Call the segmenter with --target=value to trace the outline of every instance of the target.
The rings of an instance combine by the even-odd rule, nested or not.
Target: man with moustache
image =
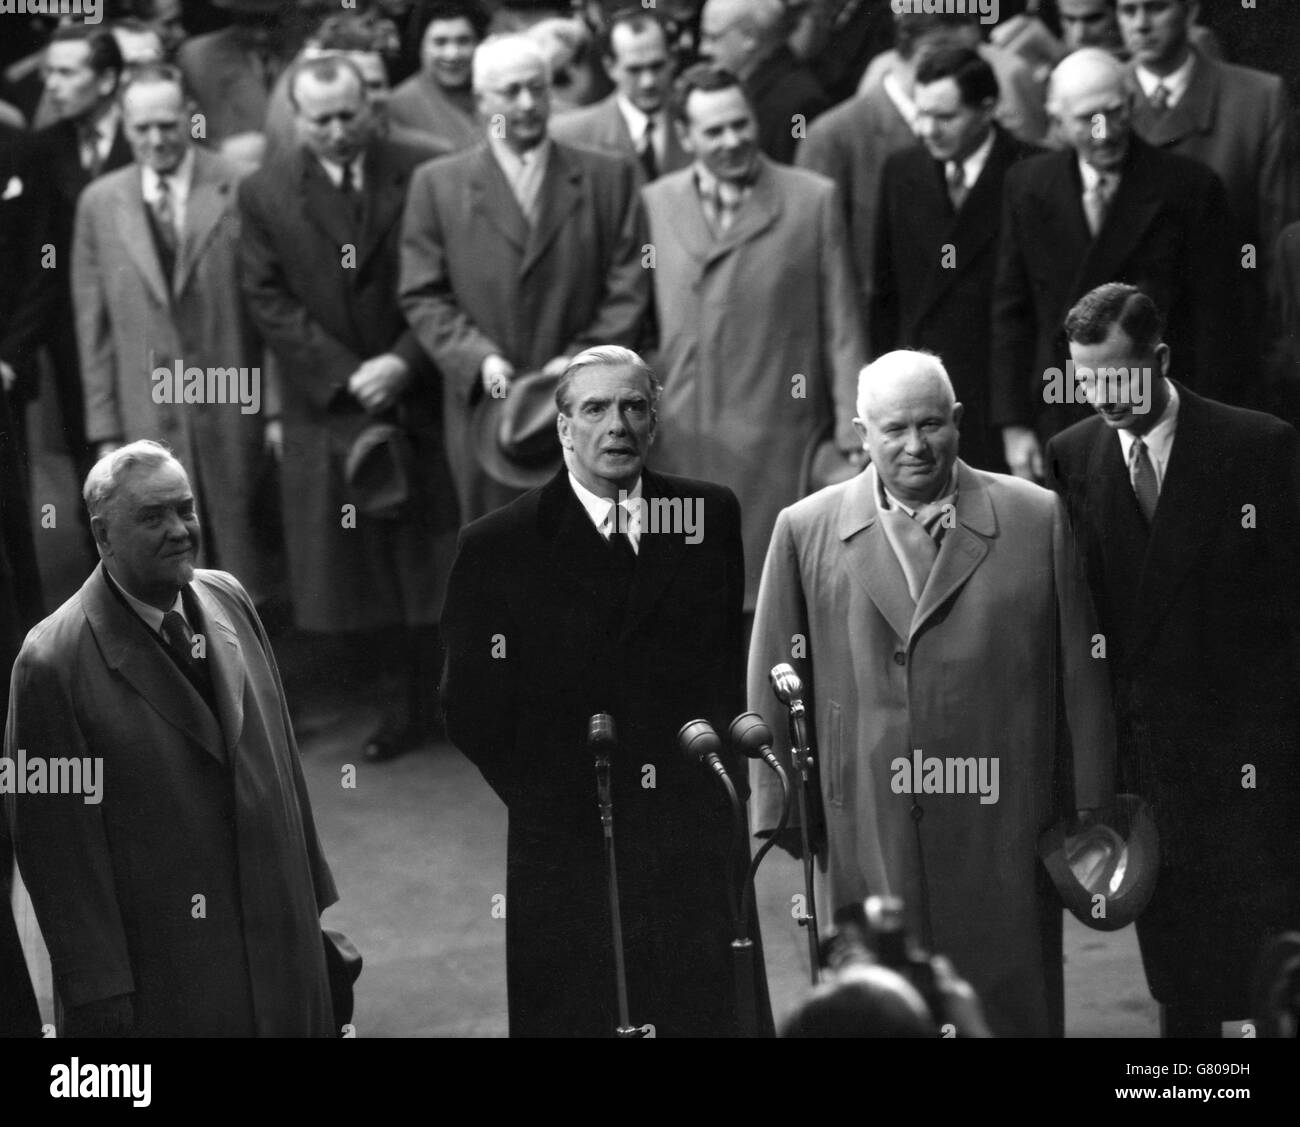
[[[75,595],[29,633],[15,665],[4,749],[10,761],[75,757],[99,773],[95,793],[9,793],[6,810],[21,872],[50,952],[59,1036],[336,1036],[319,917],[338,897],[318,840],[274,656],[252,603],[235,576],[193,566],[202,536],[187,472],[161,444],[139,440],[98,460],[85,482],[84,495],[102,561]]]
[[[720,732],[742,708],[743,564],[738,500],[726,487],[650,471],[644,464],[655,433],[659,383],[637,354],[621,347],[597,347],[575,355],[558,381],[556,423],[565,463],[549,483],[464,528],[448,591],[443,696],[449,734],[508,808],[507,971],[511,1036],[611,1036],[619,1022],[594,761],[584,745],[589,719],[600,711],[612,715],[620,738],[611,769],[630,1021],[661,1036],[731,1036],[737,1032],[726,886],[732,838],[727,800],[717,780],[677,751],[674,734],[690,719],[705,718]],[[693,536],[648,515],[675,505],[690,505],[700,518]],[[763,971],[755,970],[761,1025],[770,1030]],[[721,759],[744,792],[735,754],[723,750]]]
[[[504,35],[485,40],[474,55],[473,81],[485,138],[476,148],[425,164],[413,176],[403,224],[400,304],[419,342],[443,374],[445,437],[463,520],[469,521],[519,496],[523,489],[488,472],[473,441],[472,419],[486,397],[505,399],[519,380],[534,372],[556,379],[574,355],[595,344],[636,344],[649,301],[649,271],[644,268],[645,224],[632,161],[550,139],[550,74],[541,49],[525,35]]]
[[[72,256],[74,306],[86,405],[86,438],[103,454],[141,437],[164,440],[192,469],[196,494],[206,516],[205,562],[239,574],[257,602],[270,594],[271,562],[256,538],[258,474],[266,435],[279,411],[271,380],[262,380],[261,345],[240,295],[236,190],[241,173],[232,163],[191,142],[191,107],[182,88],[181,74],[169,64],[146,64],[129,72],[119,90],[124,129],[136,156],[130,167],[103,176],[85,189],[78,210]],[[159,402],[159,386],[170,387],[173,366],[250,369],[251,403]],[[165,386],[153,377],[161,369],[169,374]]]
[[[943,952],[975,989],[996,1036],[1045,1036],[1063,1033],[1062,907],[1037,856],[1037,837],[1071,810],[1097,810],[1111,800],[1114,734],[1104,663],[1091,654],[1095,626],[1060,500],[1037,485],[971,468],[957,456],[962,409],[938,357],[900,350],[876,359],[861,373],[856,427],[871,461],[865,473],[805,498],[779,514],[765,564],[749,656],[749,706],[770,715],[774,706],[767,676],[776,663],[791,662],[800,675],[812,724],[826,822],[827,866],[817,897],[823,918],[872,894],[902,897],[909,931],[928,950]],[[971,761],[998,778],[998,794],[934,793],[898,773],[916,758]],[[771,772],[755,763],[753,827],[761,837],[775,833],[782,799]],[[790,769],[786,724],[773,724],[776,751]],[[798,840],[797,825],[781,843]]]
[[[647,182],[686,166],[690,160],[678,138],[669,114],[668,99],[672,78],[667,32],[659,17],[638,7],[615,11],[602,37],[602,62],[616,89],[607,97],[594,105],[556,116],[550,131],[555,140],[619,153],[637,160]]]
[[[1271,416],[1225,405],[1200,396],[1169,375],[1177,363],[1152,300],[1132,286],[1107,283],[1087,293],[1064,322],[1075,373],[1097,414],[1054,437],[1046,448],[1050,482],[1067,504],[1097,607],[1115,689],[1122,787],[1150,801],[1160,837],[1160,867],[1153,898],[1136,926],[1149,988],[1161,1007],[1161,1032],[1168,1037],[1218,1037],[1222,1022],[1251,1015],[1251,977],[1264,943],[1272,934],[1300,926],[1300,719],[1295,687],[1300,681],[1300,438],[1291,426]]]

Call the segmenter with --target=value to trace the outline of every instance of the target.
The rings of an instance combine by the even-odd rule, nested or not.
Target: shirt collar
[[[1141,436],[1147,448],[1157,474],[1158,485],[1162,483],[1174,440],[1180,401],[1176,386],[1166,378],[1165,382],[1170,397],[1160,418],[1148,432]],[[1125,464],[1128,464],[1132,448],[1137,436],[1122,428],[1118,433]]]
[[[544,170],[549,160],[551,144],[549,137],[544,139],[540,144],[522,154],[518,153],[502,140],[491,135],[488,140],[492,152],[508,179],[515,180],[529,165],[537,165],[539,170]]]
[[[1173,107],[1180,100],[1189,85],[1196,58],[1195,51],[1189,48],[1188,57],[1176,70],[1167,76],[1161,77],[1139,65],[1135,65],[1136,77],[1146,97],[1150,99],[1159,85],[1163,85],[1168,92],[1167,107]]]
[[[884,510],[897,509],[904,511],[914,519],[921,507],[913,507],[897,498],[884,486],[882,479],[873,465],[876,485],[878,505]],[[933,504],[954,494],[957,489],[957,465],[954,461],[948,482],[945,488],[934,501],[926,504]]]
[[[607,522],[610,515],[611,505],[619,503],[592,492],[583,485],[570,470],[568,476],[571,487],[597,529],[604,537],[608,532]],[[635,485],[622,500],[626,502],[640,500],[642,496],[642,478],[639,477]],[[640,505],[634,505],[627,509],[633,519],[639,515]]]
[[[991,126],[984,141],[962,163],[965,187],[969,189],[974,187],[987,162],[993,146],[995,137],[994,130]]]
[[[1089,191],[1094,190],[1103,174],[1080,157],[1078,163],[1084,190]],[[1120,173],[1108,170],[1105,174],[1112,186],[1117,186],[1120,180]]]
[[[624,119],[634,143],[639,144],[644,135],[650,117],[619,92],[615,97],[615,102]],[[654,119],[657,128],[662,126],[662,114],[657,114]]]
[[[193,149],[188,147],[180,163],[175,170],[167,175],[172,195],[182,197],[187,196],[192,179],[195,160]],[[143,190],[147,199],[157,196],[160,177],[156,171],[147,165],[141,165]]]
[[[91,126],[97,141],[101,146],[106,142],[111,145],[119,124],[120,112],[115,101],[95,120]]]
[[[344,173],[344,165],[319,155],[316,158],[333,185],[337,188],[341,186]],[[359,154],[350,164],[353,179],[352,181],[354,189],[360,190],[364,185],[363,172],[364,154]]]
[[[124,598],[130,608],[157,634],[161,635],[164,612],[140,600],[127,591],[121,584],[114,580],[105,564],[104,571],[108,580]],[[180,590],[170,610],[180,613],[189,626],[188,619],[184,612],[183,602]]]

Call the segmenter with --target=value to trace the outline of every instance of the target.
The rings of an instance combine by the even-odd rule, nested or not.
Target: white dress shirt
[[[541,144],[520,154],[511,149],[505,142],[495,137],[489,137],[489,146],[525,216],[531,225],[537,221],[541,189],[550,157],[551,145],[549,138],[543,140]]]
[[[1195,52],[1189,51],[1188,57],[1174,72],[1164,77],[1158,76],[1139,65],[1135,66],[1136,77],[1146,97],[1150,100],[1158,86],[1163,85],[1167,92],[1166,107],[1173,108],[1187,91],[1195,64]]]
[[[167,176],[177,238],[184,232],[188,198],[192,184],[195,159],[193,149],[188,149],[177,168]],[[156,208],[160,192],[159,187],[160,175],[151,168],[141,165],[143,199],[151,210]]]
[[[985,139],[960,165],[963,175],[963,190],[968,194],[975,185],[990,155],[994,142],[994,131],[990,128]],[[945,169],[950,165],[955,162],[947,162]]]
[[[634,552],[639,554],[639,542],[642,531],[641,523],[642,511],[642,479],[640,478],[622,501],[621,506],[624,512],[621,517],[615,513],[621,504],[587,490],[571,471],[568,475],[571,486],[602,538],[608,543],[611,533],[617,531],[625,532]]]
[[[614,99],[624,119],[635,148],[639,153],[649,117],[629,100],[620,94]],[[667,114],[662,111],[653,117],[655,127],[652,140],[657,168],[662,169],[664,164],[667,138],[667,129],[670,127]]]
[[[333,185],[336,189],[341,188],[345,165],[318,155],[317,159]],[[359,154],[350,164],[352,188],[358,193],[362,192],[364,185],[363,156]]]
[[[1166,380],[1169,398],[1164,411],[1154,426],[1145,434],[1141,436],[1146,446],[1155,474],[1158,489],[1162,489],[1175,435],[1180,398],[1173,383]],[[1128,430],[1122,428],[1118,433],[1125,465],[1129,466],[1132,447],[1137,437]]]
[[[121,593],[128,604],[146,624],[159,636],[163,636],[162,627],[164,612],[136,598],[109,575],[110,581],[117,590]],[[180,613],[193,634],[193,628],[184,612],[182,596],[178,589],[175,601],[170,610]]]

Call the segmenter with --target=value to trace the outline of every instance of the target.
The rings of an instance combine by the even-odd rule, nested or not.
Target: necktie
[[[157,193],[153,207],[160,235],[169,254],[174,256],[177,244],[176,222],[173,198],[171,194],[170,181],[166,175],[159,175]]]
[[[1164,113],[1168,108],[1170,92],[1168,88],[1162,83],[1157,85],[1150,97],[1150,102],[1154,110],[1158,113]]]
[[[967,195],[964,169],[962,165],[955,161],[949,161],[946,167],[946,179],[948,187],[948,192],[954,211],[959,211]]]
[[[354,176],[355,162],[347,162],[342,167],[342,174],[339,184],[339,191],[348,207],[349,212],[353,219],[359,218],[360,210],[360,197],[355,185]]]
[[[1148,524],[1151,523],[1158,504],[1159,492],[1156,475],[1146,444],[1141,438],[1136,438],[1130,449],[1129,466],[1132,485],[1140,508]]]
[[[1098,178],[1094,186],[1085,190],[1083,200],[1085,213],[1091,234],[1095,238],[1103,227],[1108,211],[1114,187],[1112,177],[1102,174]]]
[[[648,117],[638,157],[648,182],[658,178],[658,166],[654,142],[655,128],[655,119]]]
[[[718,229],[722,233],[726,233],[732,226],[741,205],[741,189],[736,185],[723,181],[718,181],[715,188],[714,203]]]
[[[206,660],[195,657],[193,651],[194,636],[180,612],[172,610],[163,614],[162,631],[169,647],[187,673],[204,695],[211,696],[211,680]]]
[[[78,127],[79,148],[81,165],[92,179],[100,172],[99,137],[97,129],[88,123],[81,123]]]

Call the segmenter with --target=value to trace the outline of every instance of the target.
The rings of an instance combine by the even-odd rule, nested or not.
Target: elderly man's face
[[[503,140],[517,152],[534,148],[545,140],[550,110],[550,87],[544,63],[533,55],[521,54],[513,58],[501,58],[482,75],[482,88],[476,90],[477,110],[491,132],[504,128]]]
[[[631,490],[640,476],[654,434],[655,414],[651,405],[651,388],[645,374],[624,365],[603,365],[580,370],[569,386],[569,414],[560,413],[557,424],[567,466],[583,485],[596,494],[617,500],[618,489]]]
[[[945,491],[958,452],[959,426],[962,410],[960,403],[949,406],[942,383],[927,374],[919,373],[879,379],[873,386],[865,404],[866,414],[853,422],[886,489],[900,500],[914,505],[933,501]]]
[[[51,106],[60,119],[77,119],[89,115],[112,96],[116,80],[116,72],[108,71],[97,74],[91,66],[91,47],[84,41],[69,40],[53,42],[47,47],[43,67],[43,81]]]
[[[1063,139],[1091,166],[1102,173],[1120,169],[1128,150],[1130,133],[1130,98],[1121,78],[1107,73],[1097,72],[1091,75],[1076,76],[1060,94],[1056,120]]]
[[[717,65],[738,74],[742,73],[757,50],[757,43],[745,25],[743,5],[731,0],[708,0],[702,11],[700,25],[700,55]]]
[[[190,486],[183,468],[170,460],[155,468],[137,467],[127,472],[107,510],[92,519],[92,531],[113,578],[130,594],[155,606],[169,606],[179,589],[193,578],[195,560],[201,544],[200,527]]]
[[[170,174],[180,165],[190,142],[189,120],[186,114],[181,90],[172,82],[145,82],[132,85],[127,89],[122,101],[124,129],[137,163],[150,168],[160,174]]]
[[[421,42],[421,65],[425,75],[443,87],[462,90],[470,84],[473,53],[478,41],[469,19],[457,18],[448,20],[433,20],[426,30]]]
[[[1184,0],[1118,0],[1118,21],[1125,45],[1136,63],[1154,68],[1172,67],[1180,62],[1187,43],[1193,6]]]
[[[1120,45],[1121,39],[1116,16],[1114,0],[1058,0],[1059,15],[1063,42],[1070,52],[1090,45],[1111,51]]]
[[[332,81],[324,81],[307,71],[297,77],[295,87],[297,106],[295,121],[300,141],[315,155],[340,164],[348,164],[360,155],[371,138],[374,122],[364,89],[353,72],[340,67]]]

